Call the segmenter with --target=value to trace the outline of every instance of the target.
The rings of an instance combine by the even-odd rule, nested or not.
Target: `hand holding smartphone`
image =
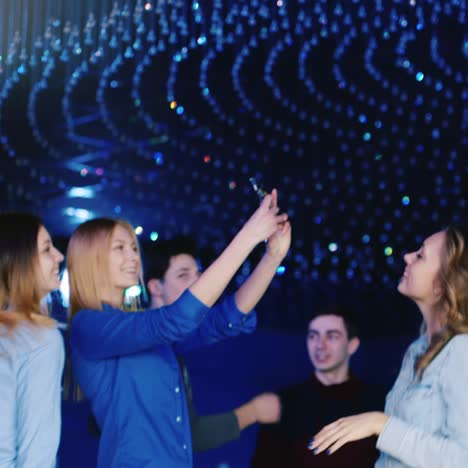
[[[258,183],[254,177],[250,177],[249,180],[254,191],[256,192],[260,199],[261,200],[266,196],[268,192],[264,189],[262,185]]]

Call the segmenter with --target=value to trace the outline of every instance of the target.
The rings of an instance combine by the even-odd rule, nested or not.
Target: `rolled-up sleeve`
[[[257,320],[256,312],[252,311],[246,314],[239,310],[235,301],[234,296],[228,296],[209,310],[206,317],[197,329],[185,339],[176,344],[176,348],[177,352],[183,352],[193,348],[212,344],[223,340],[227,338],[237,336],[242,333],[251,333],[256,330]]]
[[[446,412],[445,436],[432,434],[394,416],[390,417],[378,439],[377,448],[407,465],[417,468],[466,468],[468,457],[468,397],[466,391],[468,387],[468,336],[462,335],[453,338],[447,346],[449,347],[445,362],[442,368],[440,377]]]

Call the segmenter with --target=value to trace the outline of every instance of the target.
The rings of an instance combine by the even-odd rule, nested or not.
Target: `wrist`
[[[276,267],[280,265],[280,263],[284,260],[285,256],[281,254],[272,252],[267,249],[265,252],[264,257],[265,261]]]
[[[234,239],[239,241],[241,245],[242,245],[249,251],[247,252],[251,252],[261,240],[257,240],[253,239],[251,234],[249,233],[248,229],[249,228],[244,225],[237,234]]]
[[[389,417],[384,413],[378,411],[377,415],[374,433],[377,437],[381,434],[387,422]]]
[[[249,402],[235,409],[234,413],[237,419],[240,430],[241,430],[257,422],[257,417],[255,407],[252,402]]]
[[[285,256],[283,255],[272,252],[267,248],[264,253],[263,256],[263,261],[270,266],[275,267],[279,266],[279,265],[283,260]]]

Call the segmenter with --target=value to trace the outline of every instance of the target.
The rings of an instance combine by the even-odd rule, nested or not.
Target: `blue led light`
[[[328,249],[331,252],[336,252],[338,249],[338,244],[334,242],[330,243],[329,242]]]
[[[277,275],[283,275],[286,271],[286,267],[282,265],[278,266],[278,267],[276,271]]]
[[[425,2],[377,1],[370,8],[355,0],[328,8],[325,2],[253,0],[249,2],[214,1],[205,5],[200,2],[130,2],[83,17],[69,12],[70,21],[32,18],[37,34],[26,34],[15,16],[0,43],[0,152],[20,168],[27,158],[6,117],[20,90],[29,88],[27,100],[28,135],[48,157],[61,161],[79,154],[86,162],[69,168],[82,181],[127,195],[135,206],[161,202],[147,185],[156,183],[168,197],[167,212],[179,212],[179,195],[160,173],[163,165],[167,179],[181,180],[180,197],[193,197],[208,217],[216,217],[216,207],[223,204],[222,187],[227,187],[231,195],[242,195],[242,178],[260,169],[274,175],[281,166],[292,170],[278,185],[285,197],[284,204],[298,220],[306,219],[296,240],[310,256],[301,273],[311,277],[352,278],[384,284],[392,274],[376,274],[379,268],[389,272],[392,258],[367,262],[376,247],[381,253],[390,243],[398,251],[410,234],[406,217],[420,225],[424,219],[443,221],[443,208],[454,207],[453,219],[464,217],[462,146],[467,141],[452,136],[467,133],[462,104],[468,98],[460,65],[468,55],[468,41],[458,33],[466,21],[466,2],[433,0]],[[31,185],[55,186],[63,193],[83,197],[67,181],[55,177],[48,165],[38,168],[32,165],[22,169]],[[63,99],[53,108],[54,132],[44,117],[44,106],[56,89],[63,89]],[[418,196],[419,173],[434,180],[434,195]],[[118,174],[124,174],[135,187],[130,192],[118,185]],[[224,208],[219,220],[227,223],[235,211],[235,203]],[[219,154],[199,169],[200,154]],[[129,168],[121,163],[123,154],[131,154],[136,164]],[[310,252],[311,237],[328,239]],[[37,0],[38,5],[47,5],[53,7],[52,0]],[[155,220],[168,225],[176,218],[160,219]],[[101,161],[106,172],[96,173]],[[247,204],[238,212],[248,214]],[[212,185],[218,193],[209,194]],[[341,255],[329,255],[339,249]]]

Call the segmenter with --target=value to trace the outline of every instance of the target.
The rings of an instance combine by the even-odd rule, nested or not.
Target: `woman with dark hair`
[[[417,305],[423,317],[423,333],[409,348],[405,355],[399,375],[387,398],[384,413],[372,412],[343,418],[323,428],[315,437],[309,447],[315,454],[327,450],[332,453],[348,442],[374,435],[378,436],[377,447],[382,453],[376,464],[377,468],[401,468],[405,467],[424,468],[466,468],[468,461],[468,398],[466,390],[468,386],[468,229],[449,225],[445,230],[435,233],[426,239],[419,250],[405,255],[406,267],[398,287],[399,292],[413,300]]]
[[[54,247],[48,232],[39,218],[33,215],[24,213],[1,213],[0,218],[0,432],[0,467],[5,468],[53,468],[56,463],[56,457],[60,436],[60,423],[61,381],[64,359],[63,341],[54,321],[42,313],[40,302],[47,294],[59,287],[59,265],[64,256]]]
[[[290,227],[285,214],[278,214],[275,191],[266,196],[260,206],[218,258],[171,304],[135,313],[125,312],[124,295],[126,288],[138,284],[142,275],[138,243],[132,227],[125,221],[100,217],[80,225],[71,237],[67,253],[67,260],[70,282],[70,302],[72,319],[70,341],[73,370],[85,395],[90,401],[94,415],[101,430],[98,460],[98,466],[104,468],[120,467],[177,468],[192,466],[192,445],[189,416],[183,380],[176,354],[179,350],[215,342],[223,338],[233,327],[244,326],[232,322],[221,312],[212,307],[244,260],[257,244],[276,235],[289,235]],[[263,284],[266,280],[261,274],[254,282]]]

